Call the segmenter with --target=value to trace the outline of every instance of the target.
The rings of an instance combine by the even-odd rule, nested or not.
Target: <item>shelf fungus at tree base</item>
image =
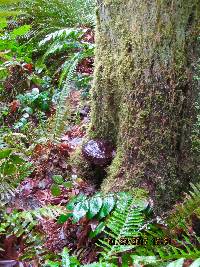
[[[82,153],[84,157],[88,162],[97,166],[100,166],[105,167],[110,164],[112,160],[114,157],[115,153],[113,145],[109,142],[105,140],[99,139],[97,140],[91,140],[84,144],[82,148]]]

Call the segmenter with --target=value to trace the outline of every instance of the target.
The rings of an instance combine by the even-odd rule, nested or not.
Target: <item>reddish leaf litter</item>
[[[85,75],[89,75],[93,74],[94,68],[94,61],[93,57],[89,57],[82,60],[78,65],[76,70],[78,70],[76,71]],[[94,32],[93,30],[89,28],[84,34],[82,38],[82,42],[86,42],[89,43],[94,44]],[[84,26],[83,28],[85,28]]]
[[[86,28],[88,30],[84,33],[84,34],[82,38],[83,43],[84,42],[91,43],[91,44],[95,43],[95,41],[94,30],[90,28]],[[85,28],[84,25],[82,28]]]
[[[34,149],[32,157],[33,166],[35,166],[35,169],[31,175],[18,186],[16,195],[13,200],[8,211],[11,213],[13,209],[17,209],[21,211],[39,208],[48,205],[65,205],[72,197],[81,193],[86,195],[90,195],[94,194],[95,190],[94,186],[79,178],[73,173],[73,169],[69,162],[70,154],[75,151],[76,148],[80,146],[85,135],[85,124],[87,120],[88,112],[88,108],[82,109],[83,117],[80,125],[73,125],[63,136],[60,144],[54,144],[50,143],[44,144],[37,144]],[[76,250],[83,262],[90,262],[96,259],[96,248],[88,236],[88,234],[92,227],[92,222],[85,219],[73,224],[70,218],[65,224],[58,224],[56,220],[48,219],[45,218],[40,220],[37,230],[44,235],[46,241],[44,244],[44,248],[56,253],[59,252],[66,246],[74,251]],[[7,253],[4,253],[4,259],[18,259],[23,252],[25,248],[22,238],[17,238],[14,236],[5,238],[5,249],[9,244],[10,249],[6,249]],[[63,186],[60,186],[62,192],[60,196],[56,197],[51,194],[52,176],[60,174],[67,181],[73,177],[72,188],[67,188]],[[82,251],[80,255],[79,248],[85,247]],[[15,250],[17,246],[19,250]]]
[[[9,104],[10,110],[11,113],[15,113],[19,108],[20,106],[20,102],[18,100],[14,100]]]
[[[72,167],[69,162],[70,155],[81,145],[85,134],[85,127],[89,120],[89,115],[90,109],[88,105],[84,105],[79,112],[81,120],[78,126],[72,124],[68,131],[63,136],[59,144],[52,144],[51,142],[36,145],[32,156],[31,161],[35,168],[32,174],[17,187],[16,194],[8,210],[10,214],[14,208],[22,211],[39,208],[47,205],[65,205],[72,197],[81,193],[86,195],[90,195],[94,194],[95,190],[94,186],[76,176]],[[44,248],[56,253],[59,252],[66,246],[76,252],[83,263],[88,263],[96,260],[97,252],[95,245],[96,240],[90,240],[88,233],[97,226],[97,222],[88,220],[83,218],[77,223],[72,223],[71,218],[63,224],[58,224],[56,220],[44,218],[39,221],[37,230],[45,236]],[[24,242],[25,236],[17,238],[14,234],[4,239],[4,247],[5,251],[0,256],[4,259],[14,259],[19,260],[20,255],[22,255],[26,246]],[[7,91],[12,95],[13,84],[20,81],[22,76],[24,85],[22,91],[27,90],[26,85],[26,75],[31,73],[34,69],[33,64],[25,64],[14,66],[9,69],[10,75],[5,84]],[[61,195],[56,197],[52,195],[50,188],[53,182],[52,175],[61,175],[67,181],[72,180],[72,187],[68,188],[61,186]],[[77,72],[87,75],[92,75],[94,67],[93,65],[94,61],[93,58],[85,58],[77,65]],[[78,111],[80,103],[80,91],[72,90],[70,97],[71,113]],[[94,43],[94,31],[88,28],[81,41],[85,42]],[[16,113],[21,104],[12,97],[9,105],[11,113]],[[38,266],[35,260],[32,264],[27,265],[25,261],[23,266]],[[52,106],[49,116],[56,112]]]
[[[46,243],[45,241],[44,247],[53,252],[59,252],[65,247],[67,247],[77,255],[78,255],[79,259],[82,263],[88,263],[97,260],[97,248],[95,245],[96,239],[91,240],[89,237],[89,233],[92,229],[92,221],[89,221],[85,218],[81,219],[78,223],[73,223],[70,217],[64,224],[58,224],[52,220],[43,220],[39,226],[39,230],[45,235]]]
[[[86,75],[91,75],[93,73],[94,65],[94,59],[92,58],[86,58],[84,59],[78,64],[77,68],[77,72],[79,72]]]

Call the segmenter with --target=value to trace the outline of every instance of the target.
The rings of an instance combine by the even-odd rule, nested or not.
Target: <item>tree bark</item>
[[[192,157],[190,136],[195,117],[194,104],[198,90],[193,78],[195,63],[198,57],[197,39],[200,27],[200,0],[193,0],[98,0],[96,35],[96,49],[94,83],[92,94],[92,118],[90,132],[90,136],[94,138],[101,138],[112,141],[116,147],[116,155],[108,171],[108,175],[101,185],[104,192],[111,191],[128,190],[138,187],[147,189],[154,200],[159,209],[168,208],[187,187],[194,174],[194,166]]]

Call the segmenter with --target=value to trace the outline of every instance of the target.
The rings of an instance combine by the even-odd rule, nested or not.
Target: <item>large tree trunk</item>
[[[200,0],[194,0],[105,0],[98,0],[96,39],[95,77],[92,97],[92,120],[90,133],[92,137],[110,140],[116,145],[116,155],[108,171],[108,176],[103,182],[102,191],[116,191],[130,189],[138,186],[149,190],[151,195],[160,208],[166,208],[177,198],[177,194],[185,190],[191,179],[194,168],[191,155],[191,149],[190,134],[195,115],[194,110],[194,100],[197,94],[197,87],[193,80],[194,67],[197,57],[197,40],[200,23]]]

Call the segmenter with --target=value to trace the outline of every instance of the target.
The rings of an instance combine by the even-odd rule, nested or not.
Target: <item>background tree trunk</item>
[[[200,26],[200,0],[125,0],[99,0],[97,14],[96,43],[95,76],[92,98],[92,120],[90,134],[92,138],[101,138],[112,141],[116,147],[116,155],[108,171],[108,176],[103,182],[102,191],[114,191],[130,189],[137,186],[147,189],[157,205],[161,208],[168,208],[179,193],[186,189],[191,179],[194,168],[191,155],[191,144],[190,140],[191,128],[195,118],[194,105],[194,100],[197,94],[197,87],[193,81],[194,65],[198,57],[197,42]]]

